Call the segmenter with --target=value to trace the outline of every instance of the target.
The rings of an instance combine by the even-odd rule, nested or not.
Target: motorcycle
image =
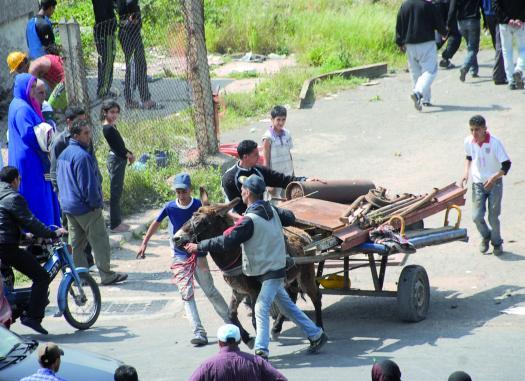
[[[101,310],[101,297],[99,288],[95,280],[91,277],[87,268],[75,267],[67,245],[60,239],[45,240],[30,244],[27,248],[37,259],[48,273],[52,282],[59,272],[62,276],[57,294],[59,314],[62,314],[67,322],[76,329],[83,330],[90,328],[97,320]],[[15,288],[15,276],[11,267],[1,264],[0,270],[3,280],[3,295],[0,295],[0,305],[4,296],[11,308],[11,317],[7,318],[9,314],[4,314],[5,321],[0,322],[8,327],[20,317],[30,304],[31,287]]]

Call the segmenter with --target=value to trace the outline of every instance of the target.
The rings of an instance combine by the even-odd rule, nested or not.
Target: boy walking
[[[285,107],[276,104],[271,111],[271,125],[262,137],[263,147],[263,154],[265,162],[265,166],[273,170],[281,173],[287,176],[293,176],[294,172],[292,156],[290,151],[293,146],[292,138],[288,130],[284,128],[287,116],[287,111]],[[268,191],[272,198],[284,198],[284,189],[277,187],[275,188],[269,188]]]
[[[202,346],[208,344],[207,334],[201,322],[194,296],[193,276],[207,297],[211,302],[215,310],[225,323],[229,324],[228,307],[219,291],[215,288],[212,276],[209,269],[206,257],[198,257],[195,265],[192,261],[195,257],[191,257],[187,252],[175,247],[170,238],[170,246],[173,252],[172,262],[173,260],[174,279],[183,300],[186,314],[191,320],[194,336],[190,343],[196,346]],[[173,186],[177,195],[176,200],[168,202],[155,221],[151,223],[136,257],[144,259],[148,241],[158,229],[165,218],[169,218],[168,230],[171,236],[181,228],[202,205],[200,200],[191,197],[191,180],[188,173],[178,173],[174,179]]]
[[[507,174],[511,166],[511,162],[500,140],[488,132],[485,119],[480,115],[474,115],[469,122],[471,135],[466,137],[464,143],[466,156],[464,176],[461,181],[461,187],[466,186],[470,173],[472,177],[472,188],[473,220],[482,238],[479,248],[481,253],[486,253],[489,248],[489,241],[493,246],[493,255],[499,255],[503,253],[502,240],[500,233],[500,226],[499,217],[501,210],[501,204],[503,188],[502,177]],[[488,206],[488,218],[490,229],[485,221],[485,215]]]
[[[415,107],[418,111],[422,111],[422,106],[431,106],[431,85],[437,73],[437,49],[435,39],[435,31],[437,30],[443,37],[446,33],[443,21],[438,12],[430,1],[424,0],[405,0],[401,6],[397,16],[396,31],[396,43],[404,53],[406,51],[410,72],[413,84],[413,91],[411,95]]]

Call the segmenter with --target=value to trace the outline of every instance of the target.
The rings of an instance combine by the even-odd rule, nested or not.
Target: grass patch
[[[226,106],[224,117],[221,121],[221,130],[227,130],[237,127],[241,124],[246,124],[247,119],[268,115],[272,107],[277,104],[286,105],[289,107],[293,107],[297,105],[299,101],[300,90],[305,80],[321,73],[320,68],[302,67],[293,67],[284,69],[278,73],[267,78],[256,87],[254,92],[250,93],[225,93],[224,98]],[[330,79],[317,81],[314,89],[317,96],[321,96],[329,93],[343,90],[353,88],[366,81],[366,79],[360,78],[345,78],[341,76],[337,76]]]

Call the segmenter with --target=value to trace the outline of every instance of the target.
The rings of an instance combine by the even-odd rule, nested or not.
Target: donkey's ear
[[[200,194],[200,198],[202,205],[207,206],[211,205],[210,204],[209,201],[209,197],[207,192],[203,186],[200,186],[199,188]]]
[[[228,203],[222,204],[220,209],[217,212],[222,216],[227,215],[225,214],[238,204],[241,200],[238,196]]]

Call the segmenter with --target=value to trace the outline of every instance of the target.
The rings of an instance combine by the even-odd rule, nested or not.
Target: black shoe
[[[451,69],[455,68],[455,65],[451,63],[449,59],[442,59],[439,63],[440,68]]]
[[[494,80],[494,84],[497,85],[506,85],[509,83],[505,80]]]
[[[432,107],[433,105],[432,106],[431,102],[422,102],[422,105],[426,107]]]
[[[208,344],[208,340],[206,335],[202,333],[198,333],[194,335],[194,339],[193,337],[190,342],[195,346],[197,347],[204,346]]]
[[[25,316],[24,315],[21,319],[21,323],[26,326],[41,334],[46,335],[48,334],[48,331],[42,327],[40,322],[36,319]]]
[[[522,72],[519,70],[517,70],[513,75],[513,79],[515,83],[516,87],[516,89],[524,89],[524,82]]]
[[[116,277],[111,280],[106,282],[102,282],[102,285],[106,286],[118,283],[125,281],[128,277],[128,274],[124,273],[116,273]]]
[[[260,357],[266,360],[268,360],[269,353],[261,349],[257,349],[255,352],[255,355]]]
[[[503,248],[501,244],[499,245],[494,245],[493,250],[493,255],[497,256],[501,256],[499,255],[503,254]]]
[[[468,71],[463,68],[461,68],[460,71],[460,78],[459,78],[461,82],[465,82],[466,77],[467,73],[467,72]]]
[[[321,348],[325,345],[328,339],[327,335],[326,335],[323,331],[321,335],[318,339],[314,340],[310,340],[310,345],[308,348],[308,353],[312,354],[317,353],[318,353]]]
[[[484,254],[488,251],[489,247],[489,244],[490,240],[482,239],[479,246],[479,251]]]
[[[420,93],[414,92],[410,96],[414,103],[414,108],[415,106],[416,110],[421,111],[422,109],[421,100],[422,102],[422,96]]]
[[[477,73],[471,73],[472,78],[479,78],[479,74]]]

